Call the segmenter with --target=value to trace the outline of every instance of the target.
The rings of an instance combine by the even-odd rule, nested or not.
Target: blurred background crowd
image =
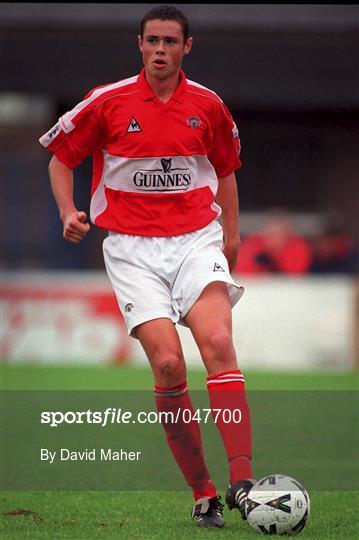
[[[351,274],[358,272],[358,253],[353,239],[343,225],[343,220],[338,216],[330,214],[324,218],[323,223],[319,230],[306,236],[299,233],[289,215],[283,212],[272,211],[267,218],[263,227],[257,231],[244,236],[236,268],[237,273],[259,275],[276,273],[299,274],[315,273],[324,274],[346,273]]]
[[[286,273],[357,273],[359,233],[357,211],[359,196],[358,122],[359,118],[358,29],[358,7],[353,5],[302,5],[174,4],[186,12],[190,20],[194,44],[193,52],[185,60],[184,68],[188,77],[216,91],[228,105],[240,130],[243,166],[237,173],[240,200],[242,245],[236,271],[249,274]],[[153,4],[30,4],[3,3],[1,7],[0,115],[1,227],[2,267],[6,269],[103,269],[101,245],[105,232],[93,229],[80,246],[67,245],[62,239],[61,225],[50,192],[47,171],[49,157],[37,139],[56,122],[58,117],[71,108],[93,87],[134,75],[142,68],[136,40],[140,18]],[[91,164],[88,160],[76,171],[75,186],[78,207],[88,212]]]

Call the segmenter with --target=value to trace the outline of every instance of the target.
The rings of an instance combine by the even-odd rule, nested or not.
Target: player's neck
[[[150,74],[146,73],[146,78],[148,83],[152,89],[157,98],[161,101],[165,103],[169,101],[179,84],[180,80],[180,72],[178,71],[169,77],[165,79],[159,79],[154,77]]]

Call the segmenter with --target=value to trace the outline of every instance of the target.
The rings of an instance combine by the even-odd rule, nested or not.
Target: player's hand
[[[87,216],[85,212],[81,211],[76,211],[66,216],[63,220],[63,235],[64,239],[72,243],[79,243],[83,239],[90,229],[90,225],[86,221]]]
[[[240,240],[238,239],[234,239],[232,240],[224,241],[223,252],[228,262],[229,270],[231,272],[234,270],[237,263],[237,260],[239,252],[240,244]]]

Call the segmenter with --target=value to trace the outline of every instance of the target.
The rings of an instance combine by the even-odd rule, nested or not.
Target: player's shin
[[[204,459],[204,455],[199,425],[197,421],[193,420],[188,422],[188,412],[184,413],[182,411],[189,411],[192,419],[194,412],[192,403],[188,394],[186,382],[175,387],[168,388],[157,386],[154,387],[157,409],[161,416],[161,421],[166,434],[168,444],[177,463],[187,483],[192,489],[195,500],[205,497],[212,497],[216,496],[216,488],[209,478],[209,474]]]
[[[248,479],[252,478],[251,460],[252,454],[252,442],[250,413],[247,401],[244,378],[240,370],[227,371],[207,377],[207,385],[213,417],[219,431],[225,447],[229,464],[229,479],[231,484],[243,479]]]

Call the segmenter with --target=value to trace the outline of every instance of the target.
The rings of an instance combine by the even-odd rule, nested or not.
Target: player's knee
[[[231,334],[224,330],[222,331],[219,329],[208,336],[206,342],[202,348],[202,355],[207,366],[211,372],[226,371],[226,370],[235,369],[236,365],[236,357]]]
[[[208,336],[207,348],[211,351],[212,355],[219,356],[228,355],[233,349],[233,345],[232,336],[225,330],[217,330]]]
[[[152,359],[152,365],[156,375],[157,375],[156,379],[160,378],[162,383],[169,386],[178,384],[184,381],[186,376],[185,371],[185,364],[182,355],[174,353],[157,353]]]

